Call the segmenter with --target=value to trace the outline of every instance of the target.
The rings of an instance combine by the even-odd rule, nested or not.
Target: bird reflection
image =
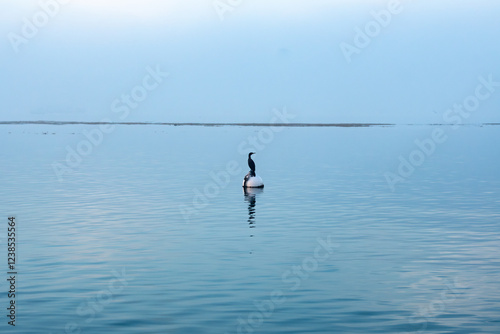
[[[263,192],[263,188],[243,188],[245,201],[249,203],[248,206],[248,220],[247,220],[250,228],[255,228],[255,224],[256,204],[256,200],[257,194],[259,194]],[[253,235],[250,236],[253,237]]]

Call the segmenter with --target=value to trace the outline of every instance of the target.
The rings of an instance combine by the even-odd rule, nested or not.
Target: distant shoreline
[[[419,124],[407,124],[385,123],[224,123],[180,122],[103,122],[99,121],[95,122],[67,121],[0,121],[0,125],[142,125],[173,126],[199,126],[210,127],[233,126],[266,127],[270,126],[281,127],[381,127],[404,126],[451,126],[456,124],[437,123]],[[495,126],[500,125],[500,123],[480,123],[476,124],[459,124],[459,126]]]

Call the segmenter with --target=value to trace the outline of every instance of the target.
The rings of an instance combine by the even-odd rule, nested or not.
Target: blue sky
[[[0,1],[0,63],[2,64],[1,86],[3,87],[0,120],[64,120],[97,121],[105,118],[124,121],[158,121],[159,122],[267,122],[274,116],[270,110],[285,106],[297,115],[296,122],[395,122],[395,123],[433,123],[443,121],[443,114],[456,103],[461,103],[476,90],[479,76],[500,81],[500,2],[494,1],[339,1],[307,0],[41,0],[41,1]],[[467,122],[500,122],[500,88],[481,104]],[[357,28],[365,32],[372,27],[369,43],[347,58],[340,47],[347,44],[355,47]],[[168,74],[159,83],[150,80],[149,73],[157,69]],[[123,96],[130,96],[127,116],[117,112],[117,106],[124,107]],[[374,19],[378,15],[386,20],[383,25]],[[25,27],[34,24],[36,32]],[[138,98],[130,102],[131,93]],[[390,19],[380,13],[390,13]]]

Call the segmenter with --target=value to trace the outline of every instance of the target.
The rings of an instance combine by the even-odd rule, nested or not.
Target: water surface
[[[374,127],[302,127],[273,129],[266,127],[197,127],[121,125],[102,137],[97,145],[86,146],[87,135],[100,126],[96,124],[50,125],[14,124],[0,126],[2,168],[0,206],[3,216],[16,215],[20,229],[18,237],[18,333],[27,333],[108,333],[498,333],[500,329],[500,192],[498,144],[500,137],[497,126],[464,126],[456,130],[442,125]],[[400,155],[406,160],[417,147],[414,140],[426,140],[437,126],[444,130],[448,139],[391,190],[384,175],[388,172],[398,173]],[[265,189],[244,194],[240,184],[247,171],[246,154],[252,149],[258,173],[265,181]],[[79,149],[90,152],[67,166],[67,153]],[[69,169],[58,177],[53,166],[65,166]],[[4,319],[0,328],[9,330]]]

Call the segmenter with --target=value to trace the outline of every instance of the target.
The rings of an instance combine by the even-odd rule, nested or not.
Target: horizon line
[[[495,125],[500,125],[500,123],[474,123],[462,124],[440,123],[371,123],[373,122],[365,123],[356,122],[354,123],[349,122],[333,123],[269,123],[247,122],[212,122],[152,122],[118,122],[96,121],[40,121],[0,121],[0,125],[78,125],[150,125],[173,126],[243,126],[266,126],[289,127],[378,127],[401,126],[472,126]]]

